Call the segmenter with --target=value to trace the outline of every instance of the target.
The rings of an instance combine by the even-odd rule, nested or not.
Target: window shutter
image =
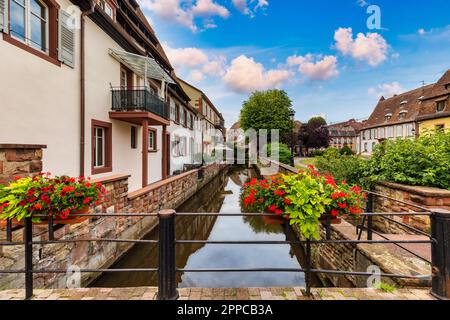
[[[71,17],[68,13],[63,10],[59,10],[59,38],[58,57],[60,61],[69,66],[73,68],[75,64],[75,31],[70,22]]]
[[[0,0],[0,31],[5,32],[3,33],[8,33],[8,4],[9,0]]]

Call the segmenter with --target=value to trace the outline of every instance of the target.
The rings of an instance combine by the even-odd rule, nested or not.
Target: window
[[[177,104],[175,104],[175,121],[176,123],[180,123],[180,106]]]
[[[368,152],[368,144],[366,143],[364,143],[364,152]]]
[[[414,135],[413,128],[413,124],[407,124],[406,127],[406,133],[408,137],[412,137]]]
[[[136,127],[132,126],[131,129],[131,147],[132,149],[136,149],[137,148],[136,131]]]
[[[100,6],[109,17],[114,20],[114,10],[113,8],[108,2],[103,0],[103,1],[100,2]]]
[[[48,52],[48,9],[45,4],[38,0],[10,0],[10,30],[12,37],[17,39],[36,49],[44,52]]]
[[[379,128],[379,132],[378,136],[380,139],[384,139],[385,137],[385,128]]]
[[[170,106],[170,118],[172,121],[176,121],[176,107],[175,103],[171,103]]]
[[[372,153],[374,151],[376,146],[376,142],[373,142],[372,145]]]
[[[399,117],[398,117],[401,121],[401,119],[405,119],[407,114],[408,114],[408,111],[404,110],[402,110],[401,112],[400,110]]]
[[[387,130],[387,137],[389,138],[393,138],[394,136],[394,127],[388,127]]]
[[[186,112],[184,108],[181,108],[181,112],[180,116],[181,120],[181,125],[186,126]]]
[[[173,145],[172,147],[173,151],[173,156],[175,157],[179,157],[187,155],[187,149],[186,151],[187,145],[187,139],[186,137],[174,136]]]
[[[403,137],[403,126],[400,125],[396,127],[396,137]]]
[[[153,129],[149,128],[149,134],[148,147],[148,151],[152,152],[156,152],[157,150],[157,131]]]
[[[95,127],[94,130],[94,168],[98,168],[106,166],[105,165],[105,160],[104,162],[105,156],[105,128],[99,127]]]
[[[391,120],[392,116],[392,115],[393,114],[389,113],[385,115],[385,120],[386,122]]]
[[[112,171],[112,126],[110,123],[94,120],[92,120],[92,135],[91,139],[92,147],[92,174],[98,174]]]
[[[441,101],[438,101],[437,104],[437,112],[443,112],[446,106],[447,101],[445,100]]]

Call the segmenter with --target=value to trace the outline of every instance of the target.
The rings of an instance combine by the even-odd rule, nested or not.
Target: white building
[[[166,177],[182,167],[178,162],[176,167],[171,161],[171,139],[171,134],[180,126],[190,129],[191,115],[196,116],[195,110],[188,104],[189,98],[181,87],[170,63],[158,39],[135,0],[98,0],[92,2],[85,0],[0,0],[0,58],[2,62],[0,85],[0,143],[35,144],[46,144],[47,148],[44,153],[44,170],[59,175],[65,174],[73,176],[82,175],[97,177],[121,173],[130,174],[130,190],[135,190]],[[180,120],[180,125],[172,118],[170,105],[174,106],[179,102],[180,108],[179,119],[183,119],[183,109],[187,122]],[[180,149],[185,161],[191,163],[186,151]],[[185,144],[190,144],[191,134]]]

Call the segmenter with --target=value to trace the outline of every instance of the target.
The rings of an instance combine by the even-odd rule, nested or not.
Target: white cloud
[[[243,14],[248,15],[253,17],[254,16],[254,12],[258,10],[258,9],[262,9],[269,6],[269,4],[268,0],[232,0],[232,2],[234,6],[237,10]],[[253,8],[250,8],[251,5],[254,5]]]
[[[377,66],[386,60],[388,52],[389,46],[385,39],[379,33],[368,33],[365,35],[359,32],[354,40],[353,35],[352,28],[339,28],[335,33],[334,38],[336,42],[335,47],[344,55],[352,56],[355,60],[365,61],[372,66]]]
[[[379,85],[375,88],[372,87],[368,89],[368,93],[373,96],[379,97],[384,96],[385,98],[389,98],[397,94],[404,92],[404,90],[400,84],[399,82],[393,82],[391,83],[386,83]]]
[[[189,75],[189,77],[192,81],[197,82],[202,82],[200,81],[204,80],[204,75],[201,71],[197,70],[193,70]]]
[[[191,31],[196,32],[202,29],[210,29],[218,26],[210,19],[218,16],[227,19],[230,15],[229,9],[215,2],[215,0],[196,0],[195,2],[191,0],[139,0],[141,7],[150,11],[157,16],[167,21],[176,23],[191,29]],[[211,18],[209,19],[203,22],[203,26],[200,28],[196,23],[197,18]]]
[[[422,28],[420,29],[416,32],[420,35],[424,35],[428,32],[424,31],[426,30]]]
[[[326,80],[338,76],[339,72],[337,68],[337,58],[331,55],[323,57],[319,55],[315,57],[313,54],[308,54],[304,56],[298,56],[296,55],[288,57],[287,62],[288,66],[298,66],[298,71],[303,75],[313,80]]]
[[[208,62],[208,56],[201,50],[197,48],[172,48],[166,44],[163,44],[165,51],[168,56],[170,61],[175,68],[188,67],[192,68],[204,64]]]
[[[225,73],[227,61],[225,56],[221,55],[208,54],[208,53],[201,49],[193,47],[189,48],[172,48],[167,43],[163,43],[164,49],[170,61],[177,71],[189,76],[189,78],[196,82],[200,82],[206,78],[206,76],[218,77],[222,77]]]
[[[228,86],[234,90],[241,93],[249,93],[256,90],[264,90],[277,87],[289,79],[291,72],[281,69],[276,69],[266,70],[262,64],[255,62],[255,60],[244,55],[241,55],[232,61],[223,79]]]
[[[213,0],[198,0],[196,4],[192,9],[192,13],[196,16],[219,16],[223,18],[227,18],[231,15],[227,8],[218,4],[213,2]]]
[[[181,7],[181,0],[140,0],[140,5],[145,8],[151,11],[156,15],[163,19],[168,21],[175,22],[189,28],[193,31],[198,31],[198,27],[195,25],[193,13],[191,11]]]

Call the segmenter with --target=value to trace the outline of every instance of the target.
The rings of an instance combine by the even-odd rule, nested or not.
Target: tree
[[[300,132],[299,139],[304,147],[311,148],[320,148],[329,146],[330,137],[328,129],[326,127],[327,123],[325,119],[321,117],[312,117],[308,122],[308,123],[303,125]]]
[[[240,115],[240,123],[243,131],[254,128],[259,135],[260,130],[266,129],[270,135],[270,130],[275,129],[280,130],[280,137],[281,141],[285,141],[292,131],[293,125],[289,115],[293,112],[292,106],[292,102],[284,90],[275,90],[261,91],[257,91],[252,94],[247,101],[244,102]]]

